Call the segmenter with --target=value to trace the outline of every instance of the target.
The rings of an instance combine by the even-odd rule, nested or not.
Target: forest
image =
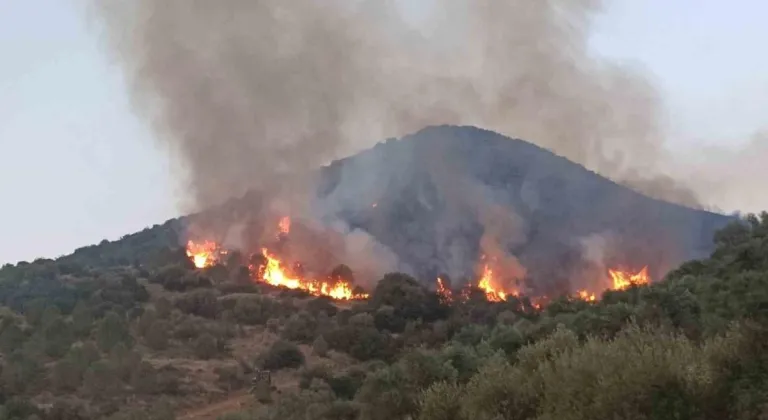
[[[491,303],[482,293],[472,293],[462,302],[448,302],[418,280],[400,272],[384,275],[366,300],[340,302],[252,282],[242,261],[236,254],[221,263],[198,271],[172,236],[155,229],[80,250],[69,256],[4,266],[0,271],[0,419],[170,419],[215,418],[230,420],[271,419],[362,420],[635,419],[768,419],[768,212],[732,222],[714,235],[715,250],[708,258],[686,262],[655,283],[606,292],[594,302],[563,296],[538,309],[526,297]],[[223,410],[201,417],[199,409],[225,402]],[[157,244],[150,253],[145,243]]]

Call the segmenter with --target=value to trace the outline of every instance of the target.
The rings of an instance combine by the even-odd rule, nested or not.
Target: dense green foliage
[[[223,394],[246,388],[256,367],[269,369],[279,380],[247,410],[226,416],[233,419],[421,419],[425,420],[516,419],[768,419],[768,213],[728,226],[715,236],[717,248],[709,259],[688,262],[650,286],[607,292],[595,304],[563,297],[539,312],[525,299],[492,304],[479,295],[449,307],[416,280],[404,274],[388,274],[377,285],[368,301],[339,305],[331,301],[246,283],[243,268],[237,261],[199,271],[191,267],[185,255],[172,247],[157,247],[158,235],[150,230],[126,242],[85,249],[65,258],[3,266],[0,278],[0,419],[168,418],[214,387]],[[138,240],[147,236],[153,245]]]

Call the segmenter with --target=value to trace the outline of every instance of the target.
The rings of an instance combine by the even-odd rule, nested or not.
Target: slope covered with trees
[[[523,298],[493,304],[476,292],[465,301],[448,304],[409,275],[393,273],[383,277],[367,301],[343,304],[250,282],[237,260],[196,271],[182,251],[172,246],[155,253],[151,263],[138,263],[128,255],[121,261],[88,260],[81,255],[4,266],[0,271],[0,403],[0,419],[170,418],[189,409],[246,392],[257,367],[272,371],[272,386],[256,386],[248,406],[224,419],[581,419],[604,418],[659,419],[761,419],[768,411],[768,213],[727,226],[715,235],[716,248],[709,258],[685,263],[656,284],[606,292],[597,303],[564,297],[539,310]]]

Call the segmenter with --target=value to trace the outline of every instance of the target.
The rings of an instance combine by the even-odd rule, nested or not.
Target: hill
[[[401,264],[400,269],[422,278],[434,278],[442,272],[454,277],[474,277],[480,257],[484,254],[514,255],[526,269],[530,285],[566,284],[578,276],[595,276],[595,256],[597,250],[600,265],[624,265],[638,269],[647,264],[656,279],[684,260],[704,257],[713,249],[712,234],[734,218],[652,199],[600,176],[551,152],[527,142],[473,127],[440,126],[427,128],[398,140],[392,139],[360,154],[336,162],[324,169],[318,191],[318,208],[323,217],[339,217],[355,228],[363,229],[396,254]]]
[[[607,268],[618,267],[635,270],[648,266],[652,278],[658,279],[682,261],[707,256],[713,248],[712,235],[735,218],[651,199],[532,144],[473,127],[432,126],[400,139],[389,139],[375,147],[321,168],[314,177],[312,206],[296,216],[317,225],[343,224],[345,233],[361,232],[378,246],[365,259],[394,262],[376,265],[370,286],[387,271],[406,272],[431,284],[438,275],[453,279],[454,285],[465,284],[477,277],[484,257],[497,263],[499,272],[506,272],[533,294],[557,294],[580,288],[597,288],[590,282],[606,276]],[[207,236],[223,238],[231,226],[242,222],[245,216],[260,229],[271,220],[262,216],[270,202],[269,193],[255,191],[215,209],[169,222],[119,240],[77,250],[71,258],[90,264],[108,264],[156,260],[158,251],[184,243],[189,228],[204,225]],[[362,257],[341,252],[332,258],[357,270]],[[328,248],[332,238],[321,235],[310,243],[313,249]],[[250,248],[259,249],[261,243],[251,243]],[[255,232],[248,240],[261,237]]]
[[[583,420],[595,418],[684,419],[760,419],[768,413],[768,213],[728,225],[714,236],[716,247],[710,258],[684,263],[660,282],[604,292],[595,302],[564,296],[539,309],[525,299],[487,300],[483,293],[472,293],[460,299],[446,300],[406,274],[391,273],[380,280],[367,301],[339,302],[252,282],[235,259],[197,271],[182,251],[156,252],[153,265],[110,264],[102,257],[99,267],[64,258],[3,266],[0,272],[0,419],[282,419],[342,420],[547,419]],[[120,251],[127,261],[149,257],[142,246],[131,247],[130,237]]]
[[[378,279],[367,300],[338,301],[254,282],[245,261],[232,257],[198,270],[180,246],[189,227],[207,214],[179,218],[114,241],[86,247],[56,260],[44,259],[0,267],[0,419],[242,419],[383,420],[548,419],[583,420],[595,418],[680,419],[760,419],[768,414],[768,213],[730,222],[707,239],[702,237],[731,218],[651,200],[532,145],[473,128],[432,127],[405,139],[391,141],[322,169],[314,216],[341,218],[397,251],[406,265],[429,271],[441,269],[440,239],[459,228],[458,239],[482,248],[487,230],[509,233],[503,221],[522,219],[525,234],[514,250],[534,277],[537,252],[556,266],[566,260],[547,247],[574,247],[573,239],[608,230],[624,239],[607,245],[606,252],[629,242],[619,254],[633,254],[645,244],[631,241],[645,229],[671,239],[650,244],[680,250],[677,259],[708,252],[709,256],[677,266],[663,280],[604,292],[595,301],[563,294],[542,307],[523,296],[494,300],[475,288],[456,296],[433,291],[432,280],[393,272]],[[211,211],[222,221],[221,213],[248,207],[253,194]],[[490,193],[492,207],[475,201],[477,192]],[[433,251],[417,252],[434,240]],[[471,217],[461,232],[461,217]],[[653,250],[639,258],[646,264]],[[269,370],[269,380],[256,369]]]

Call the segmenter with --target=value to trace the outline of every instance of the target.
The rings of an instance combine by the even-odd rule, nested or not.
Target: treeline
[[[383,279],[363,314],[354,315],[356,325],[366,325],[378,331],[397,331],[404,321],[406,327],[392,338],[398,344],[389,356],[339,372],[314,365],[303,368],[303,391],[245,412],[231,415],[225,419],[421,419],[425,420],[516,419],[768,419],[768,220],[768,213],[730,225],[715,236],[717,249],[709,259],[686,263],[658,284],[605,293],[595,304],[563,298],[539,312],[531,312],[518,302],[490,304],[478,300],[442,312],[405,279]],[[334,336],[332,331],[321,334],[324,339]]]
[[[259,387],[252,407],[227,419],[566,419],[618,418],[639,419],[759,419],[768,414],[768,213],[728,226],[715,236],[717,247],[710,259],[686,263],[655,285],[606,292],[596,304],[564,297],[537,311],[526,299],[490,304],[478,290],[465,302],[449,306],[415,279],[397,272],[383,277],[367,301],[343,304],[250,282],[245,266],[236,258],[202,271],[195,271],[182,251],[169,248],[131,263],[130,248],[107,250],[127,257],[118,265],[105,265],[96,248],[90,250],[97,264],[70,257],[4,266],[0,271],[0,405],[0,419],[168,418],[191,401],[205,402],[214,386],[220,395],[247,388],[256,368],[297,379],[298,387]],[[208,376],[195,377],[200,362],[212,369],[216,379],[212,385]],[[242,343],[264,342],[260,351],[241,350]]]

